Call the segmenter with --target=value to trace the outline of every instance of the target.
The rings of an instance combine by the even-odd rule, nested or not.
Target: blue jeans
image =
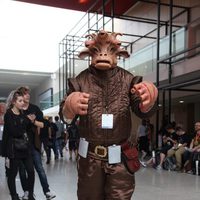
[[[49,185],[47,179],[46,174],[45,172],[42,164],[41,153],[38,151],[33,147],[32,149],[32,153],[33,163],[36,170],[39,176],[40,182],[42,186],[44,194],[45,194],[50,191],[49,189]],[[27,186],[27,175],[25,167],[22,164],[19,169],[20,178],[23,190],[26,191],[28,191]]]
[[[40,182],[42,186],[44,194],[45,194],[50,191],[49,189],[49,185],[48,183],[46,174],[44,170],[41,157],[41,153],[37,150],[34,147],[32,151],[34,166],[39,176]]]
[[[59,153],[62,158],[63,154],[63,151],[62,153],[63,148],[62,143],[63,145],[63,139],[59,139],[61,138],[57,139],[56,140],[56,144],[55,142],[56,146],[56,156],[59,157]]]

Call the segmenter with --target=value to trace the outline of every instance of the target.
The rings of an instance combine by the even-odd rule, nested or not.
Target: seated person
[[[166,127],[167,132],[164,134],[162,140],[163,138],[163,145],[160,151],[159,156],[160,157],[159,160],[160,160],[158,165],[157,165],[156,169],[162,169],[162,166],[168,151],[168,150],[172,148],[175,143],[176,145],[177,139],[178,141],[178,136],[175,131],[172,125],[170,124],[169,123]],[[144,166],[153,164],[154,160],[154,158],[152,158],[146,162],[142,162],[140,163]]]
[[[190,147],[186,149],[186,150],[183,155],[185,161],[186,161],[184,165],[185,172],[186,171],[190,171],[192,169],[192,165],[194,165],[194,163],[193,162],[195,157],[199,154],[200,154],[200,122],[196,122],[195,125],[195,133],[192,140],[190,144]],[[186,167],[189,165],[191,167]]]
[[[188,147],[190,143],[190,138],[188,134],[180,127],[177,127],[176,129],[176,133],[178,136],[177,144],[176,142],[171,149],[167,151],[167,157],[171,157],[175,155],[176,161],[176,166],[175,171],[180,171],[182,167],[182,156],[186,150],[186,147]]]

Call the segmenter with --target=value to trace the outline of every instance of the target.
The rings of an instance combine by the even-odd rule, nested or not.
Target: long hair
[[[23,96],[23,94],[17,90],[13,90],[13,92],[12,90],[8,96],[7,100],[6,101],[6,110],[11,109],[13,107],[13,103],[16,101],[18,96]]]

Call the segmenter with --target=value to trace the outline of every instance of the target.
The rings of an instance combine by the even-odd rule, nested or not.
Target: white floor
[[[200,176],[193,175],[174,172],[162,171],[158,171],[154,169],[150,168],[141,168],[139,172],[136,175],[136,187],[135,192],[131,200],[139,200],[200,200]],[[77,180],[76,161],[70,161],[66,155],[66,157],[57,161],[52,161],[50,165],[45,165],[45,156],[44,159],[44,168],[45,168],[51,190],[56,194],[55,200],[77,200],[76,192],[77,188],[76,186]],[[10,200],[9,194],[5,177],[4,164],[4,159],[0,157],[0,200]],[[37,174],[36,175],[35,190],[36,200],[45,200],[40,183]],[[18,176],[16,181],[18,193],[22,195],[22,190]]]

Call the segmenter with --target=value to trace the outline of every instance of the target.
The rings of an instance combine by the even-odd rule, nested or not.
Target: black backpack
[[[167,157],[163,163],[163,167],[166,171],[167,170],[173,171],[175,169],[176,165],[176,160],[174,156],[170,157]]]

